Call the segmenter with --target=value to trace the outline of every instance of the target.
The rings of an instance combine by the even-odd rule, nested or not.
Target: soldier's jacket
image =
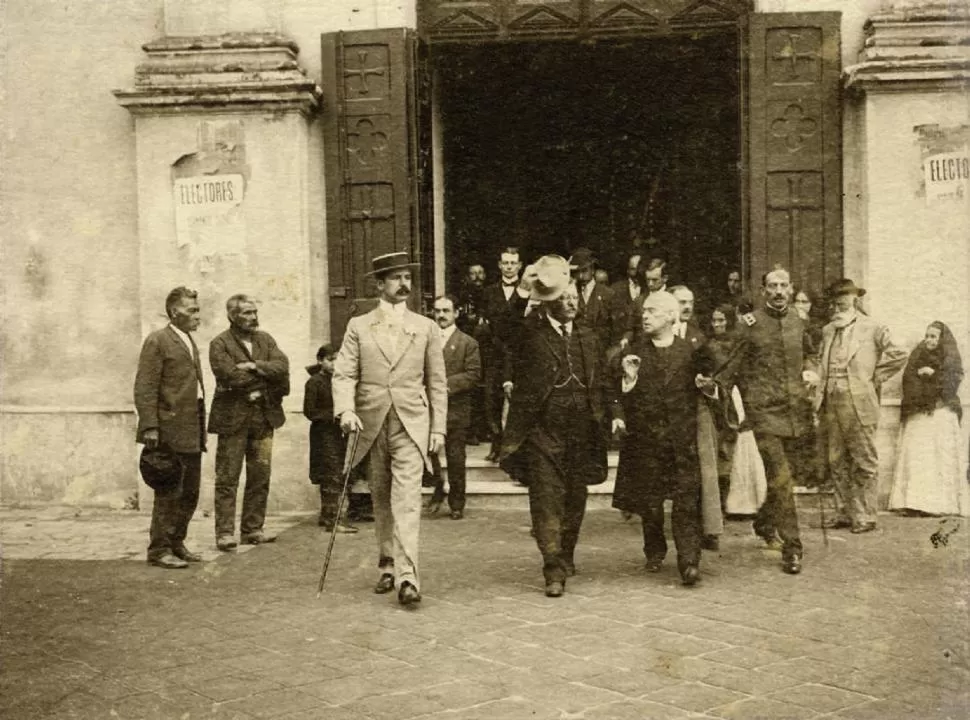
[[[734,350],[723,367],[715,371],[715,379],[727,391],[736,384],[741,394],[747,416],[755,432],[786,437],[798,437],[811,430],[813,424],[812,411],[812,399],[802,375],[804,371],[817,372],[816,353],[807,325],[792,308],[782,313],[766,306],[742,317],[738,324],[737,343]]]

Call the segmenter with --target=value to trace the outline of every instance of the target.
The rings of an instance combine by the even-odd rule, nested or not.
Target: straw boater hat
[[[570,265],[566,259],[558,255],[547,255],[540,258],[534,265],[534,274],[530,297],[531,300],[546,301],[553,301],[560,297],[571,282]]]
[[[412,263],[407,252],[399,251],[376,256],[372,260],[372,270],[366,274],[379,279],[385,274],[394,270],[405,269],[415,269],[419,267],[419,263]]]
[[[833,298],[847,294],[853,294],[860,297],[864,296],[867,291],[863,288],[857,287],[852,279],[842,278],[831,285],[828,291],[829,297]]]

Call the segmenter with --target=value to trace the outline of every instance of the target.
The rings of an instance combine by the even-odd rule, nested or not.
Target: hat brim
[[[533,287],[530,293],[530,300],[549,302],[556,300],[565,292],[565,286],[558,287],[546,288],[541,289]]]
[[[407,269],[416,269],[420,268],[420,263],[406,263],[392,266],[378,270],[372,270],[366,273],[365,276],[379,277],[380,276],[396,270]]]
[[[854,295],[858,297],[862,297],[866,295],[867,291],[863,288],[852,287],[854,288],[847,288],[839,290],[832,297],[838,297],[842,295]]]

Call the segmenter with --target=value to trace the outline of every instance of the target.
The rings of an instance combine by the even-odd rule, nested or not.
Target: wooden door
[[[324,143],[331,328],[334,341],[342,337],[348,318],[374,305],[375,283],[368,275],[372,257],[394,251],[407,251],[414,262],[422,262],[421,271],[414,276],[414,289],[409,306],[420,313],[424,293],[432,288],[424,279],[433,276],[433,250],[424,245],[433,243],[424,169],[429,153],[424,128],[426,103],[419,103],[417,42],[413,31],[398,28],[324,34],[322,38],[324,105]]]
[[[842,219],[840,52],[840,13],[832,12],[752,14],[748,44],[749,192],[748,275],[751,287],[759,286],[763,273],[780,263],[791,271],[794,283],[817,290],[841,276],[843,270]]]

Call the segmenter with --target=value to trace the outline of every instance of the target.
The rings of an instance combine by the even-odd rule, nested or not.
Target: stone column
[[[311,244],[308,215],[308,120],[318,108],[322,90],[298,66],[296,43],[273,30],[212,35],[162,37],[143,46],[148,59],[136,68],[134,86],[114,92],[117,100],[133,114],[137,162],[138,231],[141,315],[143,334],[165,324],[164,299],[170,289],[181,284],[198,289],[203,318],[197,339],[207,373],[207,342],[226,327],[225,301],[233,293],[249,293],[260,301],[260,322],[291,359],[293,392],[285,404],[292,422],[278,434],[271,505],[276,509],[306,504],[306,428],[300,415],[305,362],[314,354],[320,335],[311,325]],[[203,478],[202,508],[211,506],[211,470],[215,444],[213,436]],[[214,381],[208,375],[207,389],[210,401]],[[295,485],[278,482],[284,477]]]
[[[858,118],[857,169],[849,190],[859,197],[858,240],[846,245],[846,272],[870,291],[866,302],[873,315],[891,327],[897,341],[909,350],[921,339],[927,323],[940,319],[951,327],[965,357],[970,357],[970,210],[967,174],[970,133],[970,96],[967,92],[970,79],[970,8],[961,3],[924,2],[899,3],[871,17],[865,26],[866,41],[858,64],[845,69],[847,101]],[[884,504],[890,491],[899,423],[899,377],[884,391],[880,443],[881,464],[880,499]]]

